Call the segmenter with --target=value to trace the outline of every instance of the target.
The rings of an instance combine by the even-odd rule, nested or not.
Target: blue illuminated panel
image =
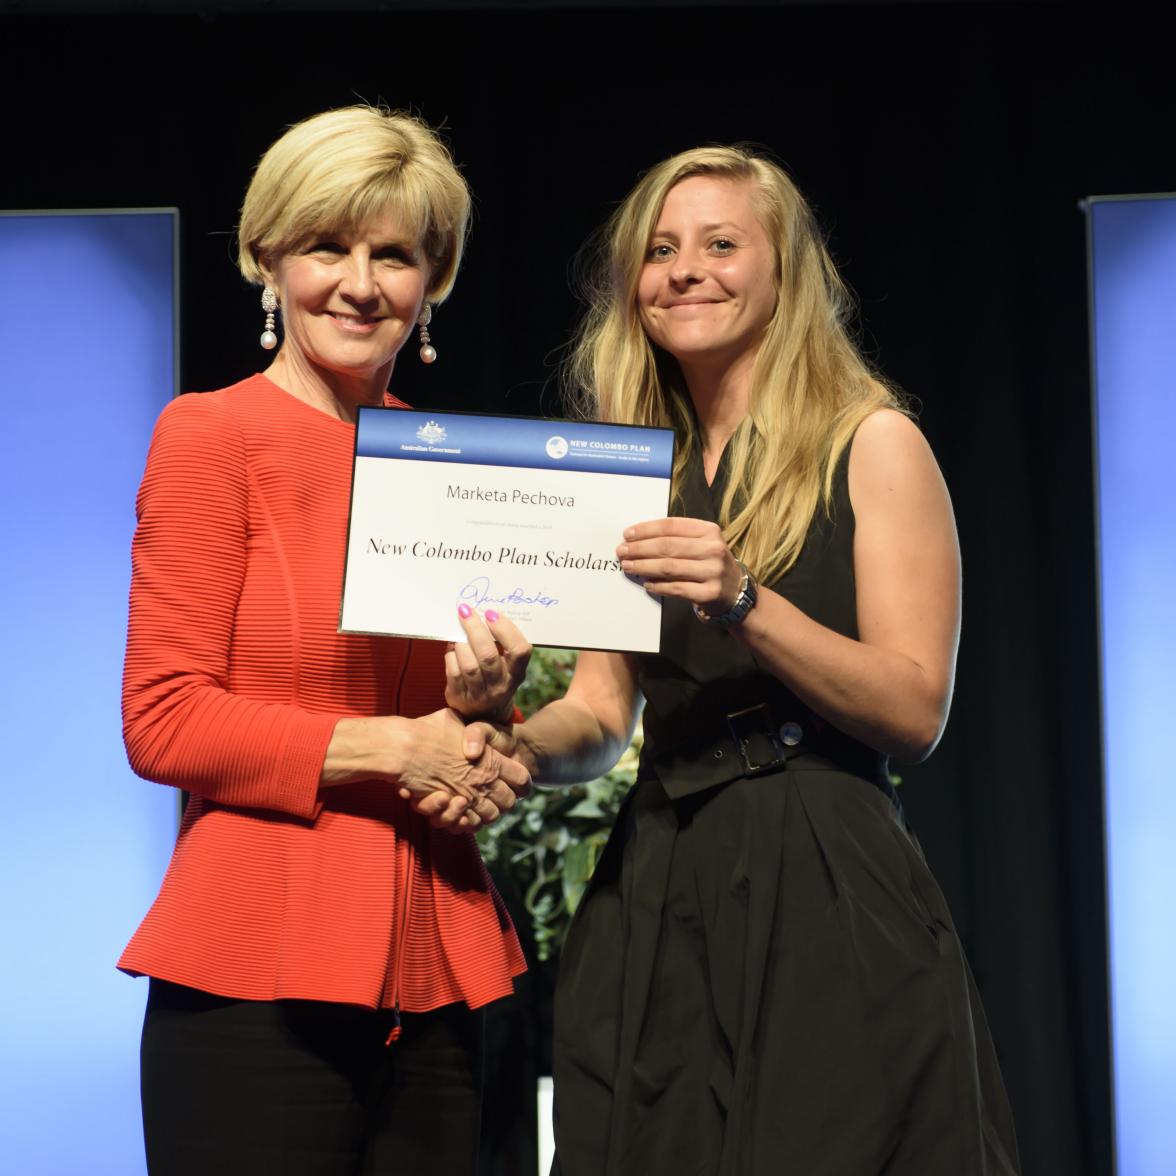
[[[1176,724],[1176,382],[1176,198],[1148,197],[1090,201],[1090,222],[1100,567],[1107,868],[1118,1176],[1167,1176],[1176,1171],[1176,890],[1176,785],[1172,770],[1172,737]]]
[[[176,832],[175,792],[139,781],[128,769],[120,737],[119,692],[136,490],[154,420],[176,388],[174,212],[0,215],[0,380],[4,417],[0,435],[0,617],[0,713],[4,727],[4,783],[0,822],[0,1059],[0,1171],[47,1176],[131,1176],[145,1171],[138,1097],[138,1042],[146,985],[115,971],[115,960],[158,888]]]

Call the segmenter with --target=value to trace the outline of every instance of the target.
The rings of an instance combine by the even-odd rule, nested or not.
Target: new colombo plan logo
[[[418,439],[428,444],[438,444],[447,438],[447,430],[432,420],[429,421],[415,432]]]
[[[564,437],[558,435],[554,435],[547,440],[545,448],[547,455],[553,459],[562,459],[568,453],[569,445],[567,441]]]

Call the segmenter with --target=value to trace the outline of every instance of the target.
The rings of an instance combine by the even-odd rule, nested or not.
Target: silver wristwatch
[[[704,624],[712,627],[728,630],[741,624],[757,602],[757,583],[747,567],[740,561],[736,561],[743,574],[739,590],[734,602],[726,612],[716,615],[706,614],[696,603],[693,607],[696,618]]]

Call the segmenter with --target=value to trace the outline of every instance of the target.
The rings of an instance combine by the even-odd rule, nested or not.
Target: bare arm
[[[538,783],[570,784],[593,779],[610,769],[629,745],[641,706],[633,665],[624,654],[583,651],[580,655],[566,696],[545,706],[524,723],[500,728],[479,722],[466,728],[466,755],[478,755],[486,745],[518,760]]]
[[[540,782],[568,784],[591,780],[609,770],[626,750],[632,738],[641,703],[634,668],[625,654],[583,651],[578,658],[573,678],[565,697],[549,704],[515,729],[519,757]]]
[[[958,543],[948,493],[930,450],[916,426],[896,411],[883,410],[870,416],[857,430],[849,460],[849,491],[856,518],[854,553],[859,637],[856,641],[818,624],[777,593],[761,589],[757,604],[737,632],[764,667],[822,716],[866,744],[905,760],[924,759],[940,737],[949,707],[959,630],[960,582]],[[661,520],[631,528],[622,551],[624,568],[645,577],[650,592],[684,597],[710,612],[724,612],[737,593],[741,572],[713,524],[684,519]]]

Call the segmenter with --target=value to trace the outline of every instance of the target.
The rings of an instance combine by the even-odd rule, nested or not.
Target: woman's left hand
[[[445,700],[447,705],[467,721],[476,719],[501,720],[508,718],[513,711],[515,691],[525,677],[532,648],[516,625],[492,609],[486,609],[482,618],[464,602],[458,609],[459,619],[468,641],[455,643],[445,654],[446,682]]]
[[[717,524],[694,518],[667,518],[637,524],[625,530],[623,543],[618,546],[617,554],[624,572],[641,578],[647,591],[662,596],[676,596],[696,605],[704,612],[717,615],[727,611],[737,599],[744,573],[731,553]]]

